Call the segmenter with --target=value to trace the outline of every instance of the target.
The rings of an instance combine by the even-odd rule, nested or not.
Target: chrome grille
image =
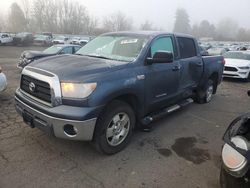
[[[38,80],[26,75],[22,75],[21,79],[21,83],[20,88],[27,93],[41,100],[45,101],[49,103],[51,103],[51,89],[49,83],[39,80]]]

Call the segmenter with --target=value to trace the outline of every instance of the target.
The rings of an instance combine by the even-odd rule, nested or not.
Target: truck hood
[[[41,51],[25,51],[21,54],[21,58],[32,59],[36,57],[43,57],[55,55],[56,54],[51,54],[45,53]]]
[[[236,67],[250,66],[250,61],[248,60],[238,59],[234,59],[226,58],[225,61],[225,63],[226,61],[225,66]]]
[[[51,72],[55,74],[59,77],[60,80],[74,81],[78,81],[80,82],[84,80],[94,78],[98,76],[103,76],[108,72],[116,70],[128,64],[128,62],[126,62],[96,58],[84,56],[76,55],[63,55],[59,56],[53,56],[41,59],[42,60],[34,61],[31,65],[31,66],[37,68],[45,70]]]

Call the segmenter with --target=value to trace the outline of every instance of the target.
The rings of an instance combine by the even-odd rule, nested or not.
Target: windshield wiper
[[[75,55],[78,55],[90,57],[99,58],[103,59],[114,60],[114,59],[103,56],[95,55],[88,55],[76,53]]]

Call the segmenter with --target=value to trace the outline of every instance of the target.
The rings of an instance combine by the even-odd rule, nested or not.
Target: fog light
[[[64,133],[69,137],[75,137],[76,136],[78,131],[76,127],[72,125],[68,124],[64,125]]]
[[[222,154],[222,159],[227,171],[233,175],[236,176],[243,176],[248,169],[247,161],[245,157],[243,156],[237,151],[229,145],[227,144],[226,143],[223,147]],[[231,138],[231,142],[233,143],[238,147],[242,149],[247,151],[249,147],[248,141],[243,137],[239,136],[238,136]]]

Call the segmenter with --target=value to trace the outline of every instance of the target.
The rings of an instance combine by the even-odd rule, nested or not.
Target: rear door
[[[179,62],[182,68],[180,74],[181,74],[180,83],[180,90],[184,92],[185,91],[192,88],[197,86],[201,78],[203,71],[203,63],[201,55],[199,55],[197,47],[196,49],[196,44],[193,38],[183,37],[177,37],[177,41],[179,49],[180,62]]]
[[[146,77],[145,81],[146,83],[145,88],[145,92],[147,103],[149,109],[154,110],[161,107],[166,106],[171,99],[176,96],[178,92],[179,80],[179,62],[175,60],[170,63],[155,63],[151,65],[146,65],[145,67]],[[156,51],[171,51],[174,55],[174,47],[173,38],[170,36],[163,36],[154,40],[149,50],[148,57],[153,57]]]

